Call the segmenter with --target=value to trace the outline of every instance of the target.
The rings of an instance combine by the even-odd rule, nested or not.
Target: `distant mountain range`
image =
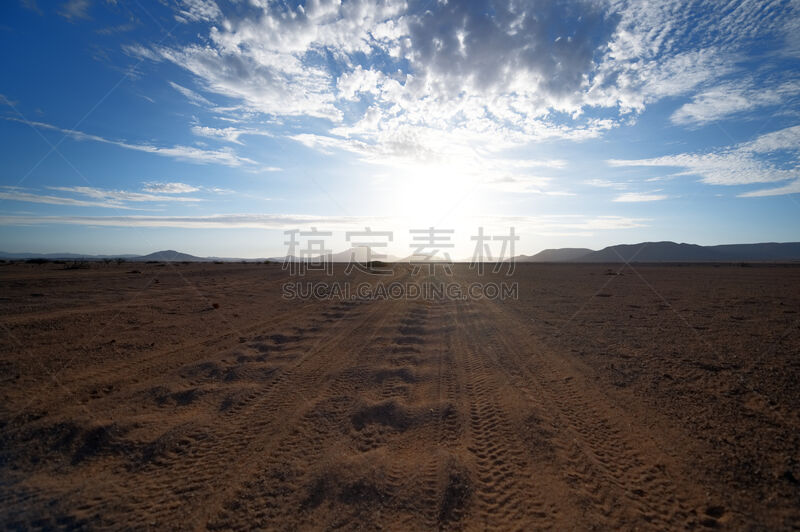
[[[214,262],[218,261],[229,262],[260,262],[267,261],[276,262],[314,260],[318,260],[318,257],[310,257],[301,258],[293,256],[285,256],[266,258],[252,258],[248,259],[225,257],[200,257],[172,250],[165,250],[143,255],[126,254],[122,255],[84,255],[72,253],[53,253],[47,254],[25,253],[8,253],[0,251],[0,259],[11,260],[43,259],[48,260],[67,260],[74,261],[78,260],[93,261],[123,259],[133,262],[145,262],[149,261],[168,262]],[[349,263],[352,255],[357,262],[365,263],[369,260],[379,260],[385,262],[399,262],[405,260],[391,255],[386,255],[380,250],[373,250],[370,254],[366,247],[361,246],[328,255],[328,261]]]
[[[800,261],[800,242],[786,243],[768,243],[704,246],[664,241],[662,242],[646,242],[629,245],[625,244],[610,246],[597,251],[578,248],[547,249],[533,256],[520,255],[514,259],[518,262],[584,262],[593,263],[646,262],[729,262],[752,261]]]
[[[329,254],[329,261],[336,263],[342,262],[349,263],[352,255],[355,262],[364,263],[375,260],[379,260],[385,262],[402,262],[409,259],[401,259],[391,255],[387,255],[382,249],[372,249],[370,253],[368,246],[357,246],[337,253]],[[277,262],[301,262],[305,260],[318,260],[320,256],[312,257],[299,257],[292,255],[287,256],[273,257],[266,260]]]
[[[593,252],[593,250],[586,248],[560,248],[558,249],[546,249],[534,255],[520,255],[514,258],[516,262],[568,262],[579,259]]]
[[[586,248],[570,248],[546,249],[534,255],[519,255],[513,259],[517,262],[555,263],[560,262],[582,263],[661,262],[741,262],[800,261],[800,242],[778,243],[739,244],[706,246],[665,241],[615,245],[597,251]],[[220,261],[231,262],[238,261],[257,262],[268,261],[277,262],[311,260],[319,260],[319,257],[301,259],[296,256],[249,259],[210,257],[199,257],[172,250],[164,250],[145,255],[83,255],[71,253],[57,253],[45,254],[0,252],[0,259],[11,260],[41,259],[52,260],[83,260],[92,261],[112,259],[123,259],[136,262],[154,261],[165,262],[205,262]],[[352,255],[358,262],[365,263],[369,257],[367,247],[355,247],[338,253],[330,254],[328,261],[348,263]],[[400,258],[391,255],[378,260],[375,256],[382,250],[373,250],[370,259],[386,262],[408,262],[410,257]]]

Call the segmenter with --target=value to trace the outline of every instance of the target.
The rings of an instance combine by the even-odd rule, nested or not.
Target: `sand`
[[[789,529],[800,524],[800,267],[787,265],[517,265],[513,277],[479,277],[459,264],[452,275],[412,275],[407,265],[395,265],[392,278],[336,272],[334,280],[375,283],[394,279],[409,283],[498,281],[518,283],[519,300],[283,300],[281,286],[289,276],[276,264],[100,264],[70,271],[57,264],[0,264],[0,379],[0,523],[5,528],[266,529],[682,529],[686,528]],[[316,272],[305,280],[330,281]]]

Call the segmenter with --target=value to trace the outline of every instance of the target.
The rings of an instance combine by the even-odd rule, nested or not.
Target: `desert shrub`
[[[89,262],[82,260],[76,260],[65,264],[62,268],[63,270],[67,270],[88,269],[89,267]]]

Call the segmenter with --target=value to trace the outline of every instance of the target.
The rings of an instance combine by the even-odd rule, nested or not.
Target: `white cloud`
[[[624,189],[627,188],[628,184],[623,182],[615,182],[608,180],[594,178],[596,179],[592,179],[583,181],[583,184],[595,187],[602,188]]]
[[[0,215],[0,224],[17,225],[44,224],[63,224],[124,227],[166,227],[196,229],[217,228],[251,228],[285,230],[311,226],[339,230],[349,228],[363,228],[364,219],[353,217],[337,217],[305,215],[237,214],[222,214],[205,216],[4,216]],[[371,219],[370,223],[374,223],[376,219]]]
[[[195,135],[223,140],[233,143],[242,144],[239,138],[244,135],[273,136],[269,132],[252,129],[245,129],[232,127],[222,128],[216,128],[205,126],[193,126],[192,131]]]
[[[78,196],[78,198],[68,196],[43,194],[15,187],[0,187],[0,199],[23,202],[83,207],[97,207],[104,208],[146,210],[142,208],[135,208],[130,204],[145,203],[157,203],[176,202],[190,204],[206,201],[200,198],[181,195],[201,189],[182,183],[148,183],[143,187],[144,192],[131,191],[83,186],[48,186],[46,189]]]
[[[334,105],[331,81],[320,68],[304,68],[300,60],[290,55],[277,54],[273,51],[261,50],[253,55],[242,53],[236,48],[229,50],[225,47],[215,48],[208,46],[191,45],[180,49],[159,48],[155,51],[160,57],[186,69],[196,76],[206,91],[241,100],[247,108],[266,114],[282,116],[307,116],[341,120],[342,113]],[[257,42],[242,45],[246,50],[251,46],[260,46]]]
[[[672,116],[677,124],[698,124],[752,108],[753,100],[767,104],[787,96],[784,90],[749,98],[750,92],[736,93],[728,79],[740,71],[743,54],[752,43],[774,43],[789,35],[786,21],[798,16],[797,5],[778,2],[743,2],[719,10],[701,2],[645,2],[628,0],[504,2],[500,1],[409,3],[399,0],[312,1],[302,5],[253,0],[221,14],[216,4],[196,0],[183,6],[187,19],[214,22],[198,42],[175,46],[127,47],[128,53],[158,61],[168,61],[188,71],[204,91],[233,99],[231,107],[214,109],[218,114],[257,117],[313,118],[315,126],[294,130],[290,137],[324,153],[342,149],[363,160],[397,166],[467,160],[493,172],[492,180],[507,171],[493,162],[505,150],[548,139],[582,140],[600,137],[610,129],[632,122],[648,105],[668,97],[687,96],[694,98]],[[194,133],[241,144],[244,128],[212,128],[197,125]],[[715,169],[711,181],[725,181],[723,162],[705,161],[698,163]],[[784,79],[775,79],[776,86],[794,90]],[[731,97],[720,102],[714,97],[720,90]],[[182,90],[193,102],[210,107],[196,98]]]
[[[485,187],[515,194],[567,195],[573,195],[568,192],[549,189],[553,180],[551,177],[508,175],[504,175],[484,182]]]
[[[795,152],[800,151],[800,125],[798,125],[760,135],[755,140],[741,144],[740,147],[741,151],[756,153],[769,153],[781,150],[790,150]]]
[[[685,104],[672,114],[671,121],[676,124],[685,125],[703,125],[738,113],[749,112],[762,107],[779,105],[800,93],[800,81],[787,82],[776,86],[757,86],[753,81],[727,82],[706,90],[694,96],[691,102]]]
[[[315,227],[321,230],[362,230],[366,227],[385,228],[380,230],[407,231],[408,220],[383,217],[329,216],[293,214],[219,214],[204,216],[26,216],[0,215],[0,224],[8,225],[55,224],[131,227],[170,227],[195,229],[214,228],[253,228],[281,230]],[[555,216],[491,216],[477,217],[473,220],[477,226],[506,230],[512,226],[530,234],[540,234],[544,231],[582,231],[619,230],[646,227],[647,219],[613,216],[588,217],[580,215],[559,215]]]
[[[177,182],[169,182],[165,183],[161,182],[148,182],[144,184],[143,190],[147,192],[159,194],[181,194],[194,192],[200,190],[199,188],[188,184]]]
[[[59,196],[37,194],[20,190],[16,190],[10,187],[3,187],[4,191],[0,191],[0,200],[16,201],[20,202],[70,206],[89,207],[131,209],[113,201],[109,202],[105,201],[91,201]]]
[[[59,11],[59,14],[70,21],[77,19],[89,19],[88,9],[90,4],[89,0],[69,0],[64,3]]]
[[[567,164],[564,160],[548,159],[510,159],[495,153],[501,148],[484,145],[482,151],[475,146],[473,136],[468,131],[460,130],[444,132],[430,128],[402,126],[389,133],[381,134],[379,140],[368,142],[357,138],[328,136],[305,133],[296,135],[290,138],[327,154],[339,149],[355,154],[363,162],[395,168],[398,173],[414,175],[424,174],[432,179],[447,179],[464,186],[471,184],[511,193],[531,193],[549,195],[572,195],[566,191],[550,188],[553,178],[540,176],[537,170],[544,168],[561,169]]]
[[[797,164],[798,156],[800,152],[800,126],[794,126],[759,136],[753,140],[722,149],[715,153],[696,154],[688,153],[638,160],[607,160],[611,166],[633,166],[678,167],[685,169],[676,175],[695,175],[700,177],[702,182],[714,185],[737,185],[776,182],[797,178],[800,174]],[[769,158],[777,152],[789,152],[793,157],[793,162],[782,166]]]
[[[663,194],[648,193],[628,192],[629,193],[624,193],[614,198],[613,202],[646,202],[659,201],[668,199],[668,196]]]
[[[39,122],[27,122],[11,117],[3,117],[7,120],[24,123],[38,128],[58,131],[80,141],[86,140],[108,144],[132,150],[170,157],[180,160],[202,164],[213,163],[233,167],[257,164],[253,160],[238,156],[234,151],[225,148],[217,150],[206,150],[190,146],[182,146],[162,147],[144,144],[137,144],[121,141],[117,141],[75,130],[64,129],[50,124]]]
[[[220,18],[222,14],[217,4],[212,0],[180,0],[179,20],[186,20],[194,22],[203,21],[212,22]]]
[[[203,96],[192,90],[171,81],[169,81],[170,86],[179,92],[183,95],[192,103],[196,105],[205,106],[212,106],[213,104]]]
[[[192,197],[135,192],[130,191],[107,189],[102,189],[93,187],[79,186],[66,187],[62,186],[48,186],[47,189],[78,194],[99,200],[109,201],[109,205],[118,204],[122,204],[125,202],[194,202],[203,201],[203,199]]]
[[[732,72],[742,43],[775,35],[794,7],[743,5],[731,10],[712,10],[701,4],[627,2],[611,0],[602,2],[458,2],[426,4],[424,9],[401,1],[371,2],[356,0],[348,2],[310,2],[303,7],[254,1],[249,11],[238,10],[210,29],[207,44],[152,48],[149,52],[189,70],[207,90],[240,100],[245,107],[270,115],[323,117],[341,123],[368,144],[381,144],[401,128],[463,129],[489,140],[502,136],[506,142],[522,143],[547,137],[579,139],[596,136],[620,123],[621,114],[642,110],[649,103],[668,96],[684,94]],[[580,118],[585,108],[599,106],[612,112],[605,120]],[[353,117],[346,101],[371,101],[362,115]],[[556,112],[570,113],[571,119],[556,118]],[[216,6],[208,11],[220,18]]]
[[[796,194],[800,193],[800,179],[791,182],[786,185],[780,187],[765,189],[761,189],[740,194],[738,195],[741,197],[763,197],[781,195]]]

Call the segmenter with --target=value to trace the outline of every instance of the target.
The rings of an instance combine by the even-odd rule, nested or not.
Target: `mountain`
[[[165,250],[163,251],[159,251],[146,255],[136,257],[130,260],[141,262],[141,261],[175,262],[185,261],[194,262],[205,262],[215,260],[208,258],[202,258],[172,250]]]
[[[363,264],[369,261],[396,262],[401,261],[397,257],[385,254],[382,249],[373,249],[370,257],[368,259],[368,246],[356,246],[349,249],[336,253],[328,254],[326,259],[335,263],[349,263],[352,256],[356,262]],[[319,261],[319,255],[308,257],[300,257],[293,255],[278,257],[272,257],[266,260],[277,262],[288,262],[315,261]],[[385,255],[385,256],[377,258],[376,255]]]
[[[800,259],[800,242],[793,243],[773,243],[739,244],[710,246],[710,248],[727,257],[742,257],[729,259],[731,260],[782,261],[791,261]]]
[[[558,249],[546,249],[534,255],[528,256],[524,254],[514,258],[516,262],[569,262],[577,260],[593,252],[593,250],[586,248],[560,248]]]
[[[620,245],[610,246],[598,251],[594,251],[575,260],[575,262],[726,262],[751,261],[795,261],[800,260],[800,243],[770,243],[703,246],[692,244],[665,241],[663,242],[646,242],[629,245]]]
[[[725,260],[719,253],[699,245],[669,242],[646,242],[628,245],[624,244],[611,246],[605,248],[580,257],[576,262],[698,262]]]
[[[520,255],[512,259],[518,262],[552,263],[563,262],[602,263],[636,262],[752,262],[800,261],[800,242],[778,243],[732,244],[708,246],[664,241],[616,245],[596,251],[584,248],[570,248],[546,249],[534,255]],[[233,261],[256,262],[270,261],[275,262],[310,260],[318,260],[318,257],[306,258],[281,256],[267,259],[246,259],[211,257],[199,257],[173,250],[164,250],[145,255],[86,255],[70,253],[52,253],[48,254],[0,252],[0,260],[23,260],[28,259],[96,261],[121,258],[129,261],[190,262]],[[367,262],[367,246],[358,246],[328,255],[330,262],[349,263],[352,254],[359,263]],[[384,250],[374,250],[371,259],[386,262],[407,262],[414,257],[399,258],[391,255],[379,259],[374,256]],[[472,262],[469,258],[463,262]]]
[[[122,258],[127,259],[137,258],[137,255],[132,254],[120,255],[92,255],[69,253],[50,253],[46,254],[36,253],[9,253],[0,251],[0,259],[11,260],[39,259],[54,260],[96,260]]]

